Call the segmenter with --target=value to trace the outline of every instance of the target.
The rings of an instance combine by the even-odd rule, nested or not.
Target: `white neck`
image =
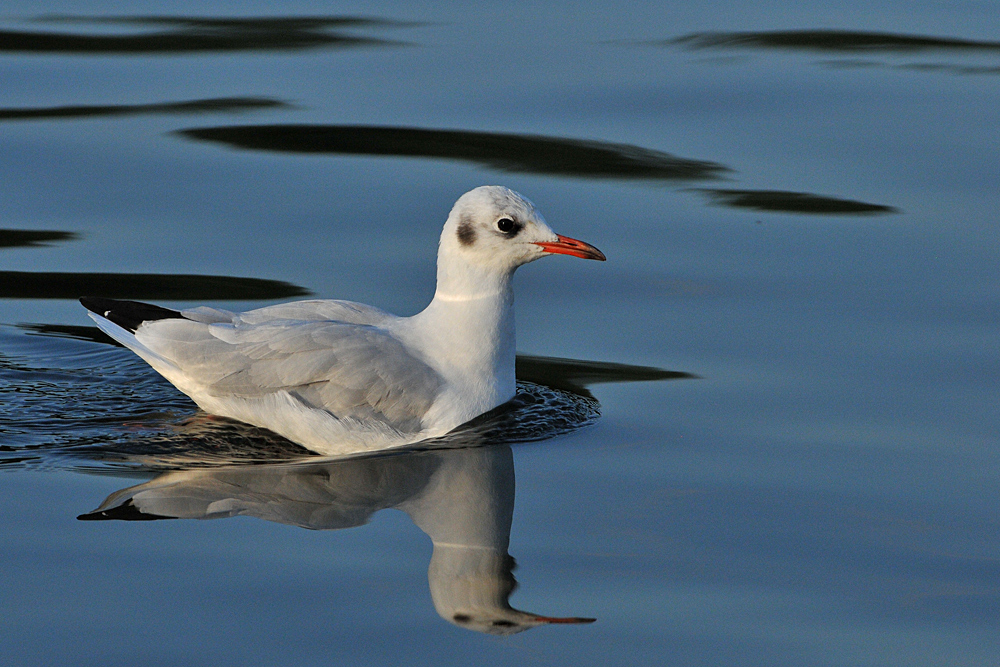
[[[454,415],[455,419],[467,420],[512,398],[515,390],[514,366],[516,345],[512,277],[513,271],[498,271],[468,263],[457,257],[439,257],[437,289],[433,299],[424,311],[409,319],[418,347],[426,353],[426,359],[461,395],[461,414]]]
[[[494,376],[513,375],[515,339],[514,301],[511,273],[502,274],[478,270],[469,266],[444,268],[439,265],[437,288],[433,299],[426,309],[414,318],[427,333],[433,336],[433,340],[428,342],[438,349],[438,356],[446,365],[465,370],[474,375]]]

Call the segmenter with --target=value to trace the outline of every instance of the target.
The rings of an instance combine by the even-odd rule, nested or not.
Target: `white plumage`
[[[553,233],[530,201],[506,188],[485,185],[460,197],[445,223],[439,246],[436,293],[427,308],[413,317],[398,317],[370,306],[344,301],[314,300],[276,305],[242,313],[204,307],[178,312],[141,304],[93,298],[83,300],[100,328],[136,353],[206,411],[270,429],[316,452],[332,455],[397,446],[441,435],[514,397],[515,339],[511,279],[516,267],[552,253],[604,260],[604,256],[593,246]]]

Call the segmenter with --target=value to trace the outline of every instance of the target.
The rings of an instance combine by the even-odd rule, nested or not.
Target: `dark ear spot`
[[[461,245],[466,246],[470,246],[475,243],[476,234],[472,219],[467,216],[463,216],[458,226],[457,233],[457,237]]]
[[[453,616],[453,620],[458,623],[467,623],[472,620],[470,616],[465,614],[458,613]]]

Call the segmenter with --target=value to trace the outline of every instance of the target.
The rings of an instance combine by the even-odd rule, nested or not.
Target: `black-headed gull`
[[[512,276],[518,266],[554,253],[604,261],[604,255],[592,245],[553,233],[531,201],[505,187],[483,185],[461,196],[453,207],[441,234],[437,263],[437,285],[433,300],[422,312],[410,317],[398,317],[371,306],[346,301],[316,300],[292,302],[240,313],[205,307],[175,311],[147,304],[99,298],[80,299],[103,331],[136,353],[205,411],[263,427],[319,453],[331,455],[398,446],[441,435],[511,399],[515,393],[515,340]]]

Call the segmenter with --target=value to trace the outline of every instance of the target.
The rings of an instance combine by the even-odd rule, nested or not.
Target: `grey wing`
[[[189,380],[214,396],[255,398],[282,390],[311,406],[324,409],[336,417],[362,421],[377,420],[403,432],[420,431],[422,419],[437,397],[444,382],[435,371],[408,351],[399,341],[383,329],[370,325],[331,321],[270,320],[260,324],[246,324],[239,315],[234,323],[208,324],[175,319],[152,322],[140,328],[135,335],[146,346],[181,369]]]
[[[291,320],[306,322],[334,321],[347,323],[377,325],[394,316],[374,307],[349,301],[333,300],[304,300],[273,305],[258,309],[241,313],[236,313],[220,309],[201,307],[183,311],[184,317],[203,323],[263,324],[270,322]]]

